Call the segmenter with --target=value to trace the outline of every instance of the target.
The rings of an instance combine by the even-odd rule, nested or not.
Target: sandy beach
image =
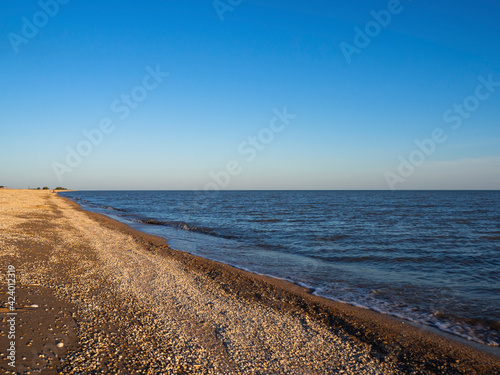
[[[81,210],[78,205],[49,191],[0,190],[0,271],[2,275],[0,369],[4,374],[90,374],[352,374],[500,374],[500,358],[459,342],[421,329],[404,321],[312,295],[305,289],[285,281],[253,274],[169,248],[166,240],[139,232],[106,217]],[[10,309],[7,278],[10,269],[15,276],[15,310]],[[10,352],[13,341],[15,354]],[[14,315],[15,324],[9,322]]]

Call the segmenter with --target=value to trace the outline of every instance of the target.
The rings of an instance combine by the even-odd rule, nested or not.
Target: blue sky
[[[500,5],[493,0],[453,2],[453,6],[434,1],[240,1],[107,1],[49,0],[20,2],[0,0],[0,130],[0,184],[14,187],[63,186],[79,189],[498,189],[500,185]],[[105,134],[98,126],[109,118],[110,123]],[[84,136],[84,131],[96,134],[93,142]],[[436,129],[441,129],[441,137],[431,139]],[[417,146],[427,139],[427,149]],[[286,113],[284,120],[275,113]]]

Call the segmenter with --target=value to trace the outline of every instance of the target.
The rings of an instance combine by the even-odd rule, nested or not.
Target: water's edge
[[[310,293],[327,299],[340,302],[370,310],[386,315],[395,317],[436,332],[440,332],[452,337],[461,342],[466,343],[486,352],[500,356],[500,348],[486,344],[466,334],[462,335],[444,326],[429,325],[417,319],[412,319],[411,317],[377,308],[373,306],[369,306],[340,298],[335,298],[332,294],[324,293],[319,289],[313,285],[290,277],[284,277],[278,273],[260,272],[253,267],[245,267],[244,265],[222,259],[212,254],[196,251],[192,251],[187,245],[193,245],[188,241],[183,243],[183,240],[171,241],[168,235],[163,234],[154,227],[159,226],[167,226],[179,231],[188,231],[200,236],[196,241],[209,241],[211,237],[219,237],[217,233],[213,233],[209,228],[197,227],[187,222],[166,222],[155,219],[142,219],[136,216],[136,219],[131,219],[131,215],[125,218],[118,215],[121,211],[119,208],[115,208],[111,206],[106,206],[105,210],[92,208],[63,193],[62,196],[71,200],[78,204],[85,210],[102,214],[112,219],[125,224],[130,227],[145,233],[159,236],[166,239],[173,249],[185,252],[231,266],[251,273],[288,281],[304,288],[308,289]]]

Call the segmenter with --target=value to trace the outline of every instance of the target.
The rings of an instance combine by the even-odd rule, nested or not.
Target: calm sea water
[[[188,191],[80,191],[64,193],[88,210],[103,213],[146,232],[166,237],[172,247],[258,273],[284,278],[315,289],[315,294],[397,316],[434,327],[487,345],[500,346],[500,191],[226,191],[210,195]]]

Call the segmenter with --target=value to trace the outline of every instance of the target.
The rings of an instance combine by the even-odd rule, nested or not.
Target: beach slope
[[[370,311],[310,295],[307,290],[287,282],[253,274],[169,248],[165,240],[139,232],[103,216],[81,210],[76,204],[49,191],[0,190],[0,271],[3,279],[0,310],[2,321],[0,341],[0,367],[4,373],[57,373],[72,374],[103,373],[264,374],[500,374],[500,363],[498,358],[455,341],[424,331],[405,322]],[[8,266],[15,270],[15,339],[7,338],[10,331],[7,280]],[[8,349],[12,340],[15,345],[15,367],[9,366]]]

